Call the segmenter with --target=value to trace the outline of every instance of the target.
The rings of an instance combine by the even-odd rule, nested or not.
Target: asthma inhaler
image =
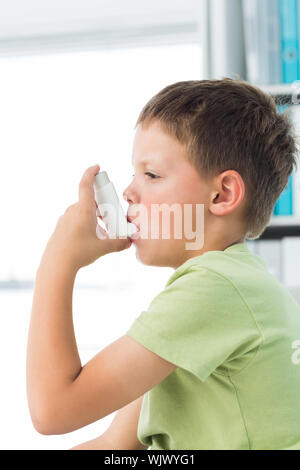
[[[104,223],[110,236],[115,236],[119,237],[121,236],[130,237],[139,230],[135,225],[127,221],[127,219],[124,213],[113,183],[110,181],[106,171],[101,171],[95,177],[94,187],[95,199]],[[103,204],[107,205],[107,207],[103,207]]]

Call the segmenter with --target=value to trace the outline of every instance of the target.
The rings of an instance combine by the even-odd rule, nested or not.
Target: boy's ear
[[[215,186],[215,190],[212,195],[212,200],[209,208],[212,214],[219,216],[228,214],[232,212],[240,205],[244,198],[245,192],[245,186],[242,178],[239,173],[234,170],[228,170],[219,175],[216,179]]]

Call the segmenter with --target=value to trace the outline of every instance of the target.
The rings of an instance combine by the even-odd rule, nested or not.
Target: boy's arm
[[[124,335],[102,350],[82,368],[74,333],[72,314],[72,294],[76,273],[61,260],[52,257],[41,264],[36,277],[34,295],[27,347],[27,396],[32,421],[37,431],[43,434],[62,434],[70,432],[96,421],[127,405],[141,396],[158,384],[174,371],[177,366],[154,353],[127,335]],[[103,311],[103,322],[106,315]]]
[[[137,431],[139,418],[143,397],[142,395],[141,397],[122,408],[117,412],[109,428],[102,435],[97,438],[84,443],[72,448],[71,450],[98,450],[102,449],[111,450],[147,450],[149,446],[144,446],[139,440],[137,436]]]
[[[100,169],[99,164],[86,170],[79,186],[79,201],[68,208],[59,219],[55,229],[47,244],[36,275],[27,349],[27,393],[29,408],[34,426],[41,434],[60,434],[70,432],[100,419],[132,402],[166,378],[177,366],[171,363],[147,349],[127,335],[121,337],[101,351],[82,368],[75,337],[72,314],[72,303],[73,287],[78,270],[107,254],[129,248],[129,238],[117,239],[99,236],[95,211],[97,205],[94,199],[95,195],[93,185],[95,175]],[[99,304],[99,312],[105,322],[105,313]],[[115,312],[116,321],[122,312]]]

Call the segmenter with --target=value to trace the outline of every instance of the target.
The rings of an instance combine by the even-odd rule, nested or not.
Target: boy
[[[133,213],[138,204],[149,210],[155,204],[202,204],[204,208],[204,243],[199,249],[186,250],[186,237],[178,238],[96,239],[94,231],[97,224],[92,182],[100,167],[91,167],[85,173],[79,187],[79,200],[62,215],[43,255],[36,278],[27,355],[27,385],[29,406],[35,428],[44,435],[70,432],[118,410],[108,430],[98,438],[78,446],[74,449],[281,449],[300,449],[300,308],[288,292],[268,271],[263,259],[249,252],[245,239],[257,239],[268,224],[276,202],[296,164],[296,142],[287,116],[277,114],[273,99],[244,81],[223,80],[179,82],[166,87],[148,102],[138,118],[133,150],[134,178],[123,194],[129,204],[128,220],[134,221]],[[174,267],[174,272],[163,290],[152,301],[147,311],[141,313],[125,334],[103,350],[82,368],[72,324],[72,290],[77,271],[107,253],[128,248],[131,243],[135,244],[137,258],[146,265]]]

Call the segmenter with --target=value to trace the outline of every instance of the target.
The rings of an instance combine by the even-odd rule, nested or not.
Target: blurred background
[[[77,0],[1,0],[0,5],[0,196],[2,222],[0,236],[0,364],[2,375],[0,411],[1,431],[0,449],[66,449],[103,433],[113,419],[115,412],[98,422],[64,436],[42,436],[35,431],[30,420],[26,396],[25,367],[27,335],[33,295],[34,278],[44,249],[59,217],[67,207],[77,201],[79,182],[86,168],[97,163],[108,173],[116,188],[126,214],[128,206],[122,198],[122,193],[132,178],[131,158],[135,122],[142,107],[156,93],[167,85],[178,81],[228,77],[245,79],[272,94],[281,112],[287,112],[300,132],[299,96],[300,92],[299,42],[300,6],[298,0]],[[73,300],[75,332],[83,364],[103,348],[124,334],[134,320],[163,287],[174,270],[144,266],[137,262],[133,245],[129,250],[104,257],[79,272],[76,279]],[[270,271],[300,301],[300,169],[291,178],[276,205],[270,224],[260,239],[247,242],[253,252],[266,259]]]

